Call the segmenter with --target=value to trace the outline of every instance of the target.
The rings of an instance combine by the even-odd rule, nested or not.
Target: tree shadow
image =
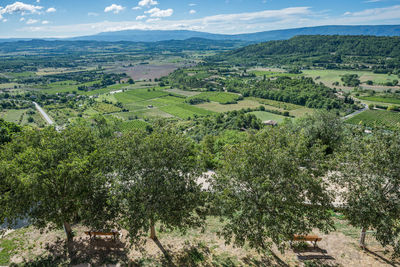
[[[364,248],[363,250],[364,252],[373,256],[379,260],[380,260],[389,265],[395,267],[400,266],[399,262],[393,261],[395,260],[390,260],[367,248]]]
[[[22,266],[35,267],[40,266],[74,265],[84,263],[89,263],[96,266],[104,264],[111,264],[121,262],[128,262],[128,246],[120,240],[100,239],[94,239],[78,238],[71,242],[67,242],[61,239],[52,244],[46,244],[45,248],[46,252],[33,260],[23,262]]]
[[[297,254],[297,256],[298,260],[303,261],[314,261],[318,263],[320,265],[314,265],[317,266],[334,266],[338,264],[336,264],[332,265],[328,263],[320,262],[318,261],[332,261],[336,260],[333,256],[329,255],[327,250],[319,248],[318,246],[311,246],[310,247],[308,243],[302,243],[296,246],[292,246],[293,252]]]

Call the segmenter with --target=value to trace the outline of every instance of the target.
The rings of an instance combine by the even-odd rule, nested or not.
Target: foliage
[[[361,130],[348,137],[346,144],[341,152],[337,154],[336,164],[337,168],[337,175],[333,176],[333,181],[347,190],[341,190],[340,196],[343,202],[344,213],[352,225],[358,227],[365,229],[373,229],[376,231],[375,238],[384,246],[393,246],[396,257],[400,255],[400,245],[399,241],[400,233],[399,218],[400,210],[400,192],[399,188],[400,178],[400,136],[398,132],[392,132],[377,130],[367,135]]]
[[[13,134],[21,131],[21,128],[17,125],[13,123],[9,122],[7,122],[3,119],[0,118],[0,145],[1,145],[7,142],[11,141],[11,139]]]
[[[221,55],[209,58],[209,62],[227,62],[231,64],[244,65],[261,65],[268,66],[280,64],[290,65],[293,69],[296,66],[314,66],[323,67],[328,69],[337,68],[351,68],[351,66],[368,68],[368,65],[374,64],[374,69],[386,73],[400,68],[400,37],[353,36],[345,36],[335,35],[329,36],[317,35],[311,36],[297,36],[288,40],[274,41],[251,45],[246,47],[227,52]]]
[[[352,87],[356,87],[360,85],[360,83],[361,83],[357,74],[345,74],[341,79],[344,85],[347,86]]]
[[[200,170],[194,145],[192,141],[171,129],[159,128],[148,134],[138,131],[125,134],[114,143],[111,148],[113,152],[110,158],[114,159],[113,165],[117,174],[119,198],[121,201],[121,224],[128,232],[133,242],[139,241],[140,237],[150,229],[154,230],[154,224],[159,222],[169,229],[177,228],[183,231],[192,226],[200,226],[205,218],[201,212],[204,201],[200,186],[195,181],[200,174]],[[156,238],[154,231],[152,237]]]
[[[50,223],[59,227],[65,225],[68,240],[72,239],[72,233],[68,229],[69,224],[78,221],[88,226],[107,228],[107,223],[111,223],[113,218],[111,206],[107,201],[109,196],[109,177],[102,175],[101,169],[104,165],[98,152],[99,144],[98,138],[91,129],[78,125],[59,132],[52,128],[47,128],[43,130],[27,130],[4,146],[2,161],[7,182],[11,185],[2,197],[8,207],[18,206],[15,210],[10,210],[11,217],[26,216],[30,218],[31,223],[40,228],[44,228]]]
[[[220,207],[221,215],[228,219],[227,223],[221,231],[227,242],[233,242],[241,247],[248,243],[251,247],[261,250],[269,250],[272,242],[282,249],[287,241],[292,240],[294,234],[306,234],[317,228],[325,232],[334,228],[329,211],[331,199],[326,190],[326,186],[321,177],[325,172],[321,164],[324,157],[322,149],[318,146],[308,147],[303,134],[287,132],[284,128],[272,128],[249,137],[245,142],[227,147],[222,165],[214,178],[212,189],[216,194],[217,200],[216,207]]]
[[[314,114],[306,116],[303,118],[301,118],[291,125],[294,132],[302,132],[307,140],[307,145],[310,147],[318,143],[323,145],[324,149],[327,154],[331,154],[341,146],[345,134],[344,132],[345,128],[343,122],[340,117],[335,114],[331,112],[323,111],[319,111]]]

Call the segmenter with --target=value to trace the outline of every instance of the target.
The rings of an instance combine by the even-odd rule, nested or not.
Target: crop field
[[[149,124],[142,120],[130,120],[132,121],[127,121],[122,123],[122,129],[123,131],[127,131],[135,129],[145,129]]]
[[[111,104],[103,103],[104,102],[99,102],[95,105],[94,109],[100,113],[103,114],[119,112],[121,111],[121,109]]]
[[[170,89],[164,90],[167,92],[180,95],[187,97],[190,97],[195,96],[201,94],[201,92],[195,91],[188,91],[177,89],[173,88],[175,89]]]
[[[376,84],[383,84],[386,82],[390,82],[394,80],[400,80],[396,75],[382,74],[378,74],[368,71],[362,71],[340,70],[303,70],[303,74],[306,76],[311,77],[318,82],[323,82],[325,85],[332,86],[334,82],[338,82],[342,85],[341,77],[346,74],[357,74],[361,82],[365,82],[369,80],[373,81],[375,85]]]
[[[172,105],[160,107],[160,110],[182,119],[186,119],[190,117],[197,116],[211,115],[215,113],[214,112],[194,106],[187,104],[178,104],[176,105]]]
[[[195,106],[201,108],[215,112],[225,112],[250,108],[256,108],[262,105],[258,102],[253,100],[249,100],[245,99],[245,100],[240,101],[236,104],[223,105],[219,103],[215,102],[213,102],[203,103]]]
[[[221,104],[226,104],[231,103],[237,101],[240,97],[240,95],[232,93],[220,92],[203,92],[191,98],[198,98],[205,99],[209,99],[210,101],[217,102]]]
[[[357,124],[361,124],[370,127],[382,126],[391,129],[400,129],[400,112],[396,112],[383,110],[367,110],[347,120],[348,123],[359,125]]]
[[[262,121],[272,120],[278,123],[282,123],[284,120],[289,119],[289,120],[292,119],[292,118],[279,115],[268,112],[262,111],[254,111],[256,112],[252,112],[249,114],[253,114]]]
[[[387,97],[371,96],[367,96],[361,97],[356,97],[362,100],[365,100],[373,102],[378,102],[394,104],[400,104],[400,99]]]

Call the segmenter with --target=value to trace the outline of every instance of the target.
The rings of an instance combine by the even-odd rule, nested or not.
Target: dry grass
[[[351,227],[343,220],[336,219],[337,231],[329,234],[314,232],[323,238],[316,248],[306,243],[297,243],[282,254],[275,249],[269,255],[261,255],[247,246],[241,248],[225,244],[224,240],[218,237],[217,232],[221,229],[222,224],[217,217],[209,217],[204,232],[198,229],[189,230],[186,234],[175,231],[168,231],[157,228],[159,241],[155,242],[148,238],[146,243],[139,248],[129,245],[126,231],[122,231],[121,237],[116,241],[105,238],[90,240],[83,232],[87,229],[78,225],[73,226],[75,234],[74,242],[69,245],[65,243],[63,231],[59,230],[48,231],[42,233],[38,230],[30,227],[13,232],[3,239],[12,241],[18,248],[12,253],[11,262],[18,266],[72,266],[80,264],[92,264],[92,266],[99,266],[103,264],[130,264],[130,266],[355,266],[359,267],[370,266],[397,266],[399,262],[390,260],[390,254],[375,242],[370,242],[369,250],[363,250],[358,247],[358,229]]]

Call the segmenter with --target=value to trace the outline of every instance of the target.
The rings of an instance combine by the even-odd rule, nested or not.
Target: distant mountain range
[[[116,42],[122,41],[141,42],[154,42],[170,40],[185,40],[191,38],[202,38],[214,40],[238,40],[248,42],[262,42],[274,40],[286,40],[298,35],[363,35],[386,36],[400,36],[400,25],[364,25],[360,26],[323,26],[289,29],[269,31],[245,34],[237,34],[233,35],[223,34],[215,34],[203,32],[183,30],[128,30],[112,32],[105,32],[94,35],[71,38],[61,39],[75,41],[81,40]],[[0,39],[0,42],[26,40],[32,40],[25,38],[17,39]],[[57,40],[54,38],[48,38],[44,40]]]

